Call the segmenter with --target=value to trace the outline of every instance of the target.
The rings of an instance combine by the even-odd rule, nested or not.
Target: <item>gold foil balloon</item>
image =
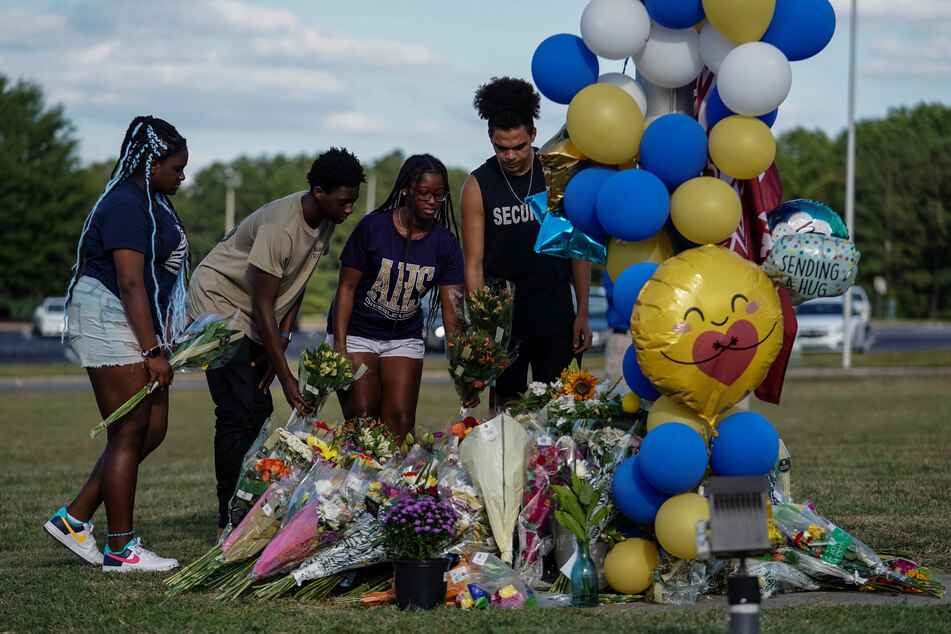
[[[640,292],[632,314],[632,334],[640,370],[656,389],[676,403],[687,406],[712,424],[719,414],[737,403],[762,382],[781,348],[783,335],[782,311],[776,290],[768,277],[757,265],[724,248],[708,245],[687,250],[661,264]]]

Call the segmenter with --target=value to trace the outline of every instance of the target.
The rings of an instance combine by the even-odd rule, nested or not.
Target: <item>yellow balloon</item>
[[[725,37],[739,44],[760,40],[765,33],[772,19],[775,8],[775,0],[702,0],[702,4],[707,20]]]
[[[635,594],[645,591],[651,584],[651,572],[660,565],[659,555],[656,546],[651,542],[642,538],[630,538],[616,544],[606,555],[603,566],[604,575],[609,585],[618,592],[624,594]]]
[[[668,396],[662,395],[652,403],[647,416],[646,425],[648,433],[659,425],[672,422],[682,423],[694,429],[709,443],[711,432],[711,426],[693,410],[671,400]]]
[[[643,115],[634,97],[618,86],[606,83],[596,83],[586,87],[577,93],[568,106],[566,117],[566,124],[569,137],[581,152],[596,162],[611,165],[617,165],[629,161],[637,154],[644,127]]]
[[[701,176],[690,179],[679,186],[671,196],[670,213],[671,220],[678,232],[688,240],[697,244],[717,244],[727,239],[736,231],[742,216],[742,203],[734,188],[724,181],[713,177]]]
[[[640,410],[642,403],[641,397],[633,392],[628,392],[623,398],[621,403],[623,411],[627,413],[634,413]]]
[[[738,179],[749,179],[754,178],[769,168],[775,158],[776,148],[775,139],[769,127],[758,118],[739,115],[733,115],[720,120],[710,132],[708,143],[709,155],[714,164],[723,172]]]
[[[659,264],[673,255],[673,246],[670,238],[666,230],[662,229],[654,235],[644,240],[631,242],[620,240],[614,237],[609,240],[606,251],[606,270],[611,280],[615,281],[618,275],[632,264],[643,262],[650,262]]]
[[[692,559],[697,557],[696,544],[696,525],[698,520],[709,521],[709,503],[705,497],[696,493],[682,493],[671,497],[660,506],[656,516],[654,525],[656,537],[664,550],[675,557],[683,559]]]
[[[783,335],[782,311],[776,289],[760,267],[725,248],[709,245],[686,250],[661,264],[640,292],[632,313],[632,335],[640,369],[657,390],[675,402],[688,407],[708,421],[714,421],[718,415],[737,403],[762,382],[781,348]]]

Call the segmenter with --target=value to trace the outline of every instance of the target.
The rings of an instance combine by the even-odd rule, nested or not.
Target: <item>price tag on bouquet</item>
[[[488,552],[481,551],[474,554],[471,561],[475,565],[482,566],[486,563],[488,556]]]
[[[537,446],[542,447],[550,447],[552,444],[552,437],[547,435],[543,435],[538,437],[536,442]]]
[[[266,502],[264,502],[261,506],[262,511],[264,512],[265,516],[270,517],[273,515],[273,508]]]
[[[449,571],[449,578],[452,583],[458,583],[463,580],[468,578],[468,571],[466,566],[460,566]]]
[[[485,439],[490,441],[494,439],[498,436],[498,431],[493,421],[487,421],[479,425],[479,426]]]

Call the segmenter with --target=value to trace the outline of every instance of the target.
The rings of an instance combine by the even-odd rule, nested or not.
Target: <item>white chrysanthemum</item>
[[[548,391],[549,387],[545,383],[541,382],[531,382],[528,387],[531,392],[534,396],[541,397],[546,395]]]

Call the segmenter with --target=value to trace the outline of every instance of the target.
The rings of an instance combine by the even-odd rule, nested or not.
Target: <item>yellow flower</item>
[[[808,527],[807,532],[809,533],[816,539],[822,539],[825,533],[825,529],[813,524]]]
[[[595,394],[595,387],[598,383],[597,379],[586,372],[578,372],[567,376],[562,390],[564,394],[571,394],[577,400],[587,400],[592,398]]]

